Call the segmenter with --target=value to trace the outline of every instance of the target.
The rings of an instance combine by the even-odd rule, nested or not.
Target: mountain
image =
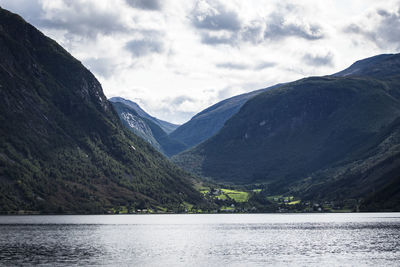
[[[267,90],[280,86],[280,84],[267,88],[258,90],[229,98],[217,103],[195,115],[191,120],[180,126],[170,134],[170,137],[185,144],[188,149],[206,140],[218,132],[224,125],[226,121],[239,111],[239,110],[244,103],[253,97]]]
[[[245,102],[256,95],[273,88],[280,86],[280,83],[278,85],[229,98],[217,103],[195,115],[190,121],[180,126],[163,121],[151,116],[147,113],[135,102],[119,97],[114,97],[109,99],[115,108],[123,124],[136,134],[144,139],[162,153],[169,157],[177,154],[198,144],[212,136],[220,130],[226,121],[236,113]]]
[[[151,120],[146,117],[140,116],[138,112],[129,105],[124,104],[127,102],[111,102],[118,114],[123,124],[135,134],[141,137],[162,153],[168,156],[176,154],[186,149],[186,146],[178,141],[171,139],[167,133],[162,129],[160,125]]]
[[[286,84],[258,95],[246,102],[238,113],[234,115],[216,135],[193,149],[174,157],[174,161],[185,168],[218,181],[240,184],[265,183],[271,194],[289,192],[311,199],[364,198],[382,190],[392,181],[397,184],[400,171],[400,133],[399,129],[400,105],[400,54],[378,56],[357,62],[347,69],[332,76],[312,77]],[[394,196],[399,193],[392,192]]]
[[[119,97],[113,97],[108,100],[114,103],[122,103],[124,104],[136,112],[139,116],[148,120],[159,126],[165,133],[169,134],[179,127],[180,126],[169,122],[168,122],[161,120],[150,115],[146,112],[136,103],[132,101]]]
[[[392,60],[395,55],[391,54],[383,54],[357,61],[348,68],[333,75],[338,77],[355,76],[365,76],[377,78],[385,78],[398,75],[399,63],[397,60]]]
[[[127,130],[121,123],[114,109],[104,95],[100,83],[83,65],[54,41],[48,38],[17,15],[0,8],[0,212],[5,213],[23,211],[49,213],[102,213],[122,208],[165,208],[172,209],[179,206],[183,201],[194,203],[201,200],[200,195],[193,189],[190,176],[173,165],[142,139]]]

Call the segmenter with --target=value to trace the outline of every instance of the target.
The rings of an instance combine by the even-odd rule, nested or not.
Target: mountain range
[[[266,196],[293,196],[304,201],[353,201],[359,209],[369,211],[400,210],[400,54],[380,55],[358,61],[345,70],[331,75],[307,78],[258,90],[226,99],[204,110],[182,125],[177,125],[152,117],[134,102],[118,97],[107,100],[99,82],[83,65],[60,46],[17,15],[0,8],[0,213],[113,213],[122,210],[150,209],[157,211],[177,211],[188,208],[211,210],[236,203],[233,198],[226,195],[213,197],[218,191],[247,196],[250,202],[242,205],[243,210],[251,210],[253,204],[262,210],[273,210],[275,206]],[[223,184],[238,188],[257,188],[256,192],[213,188]],[[200,194],[201,183],[207,183]],[[199,176],[207,180],[199,183]],[[163,155],[170,156],[174,164]]]
[[[257,95],[268,90],[281,86],[281,83],[277,85],[243,94],[232,97],[221,101],[207,108],[194,116],[187,122],[181,125],[172,124],[158,119],[148,114],[135,102],[119,97],[114,97],[109,99],[114,106],[121,120],[130,130],[144,139],[158,150],[167,156],[170,157],[195,146],[206,140],[215,134],[223,127],[225,122],[235,114],[248,100]]]
[[[399,184],[400,170],[400,134],[399,129],[400,107],[400,54],[390,54],[377,56],[356,62],[346,70],[330,76],[305,78],[262,93],[248,100],[236,114],[231,117],[217,134],[194,148],[173,157],[174,162],[183,168],[220,182],[239,184],[265,184],[270,194],[280,194],[289,192],[307,199],[321,199],[326,200],[374,198],[384,195],[387,199],[385,208],[399,206],[399,187],[392,189],[391,184]],[[364,208],[372,208],[378,201],[369,201]],[[382,194],[383,190],[392,194]],[[374,207],[379,210],[380,204]]]
[[[174,209],[184,202],[196,203],[201,201],[201,196],[193,187],[191,176],[180,170],[141,138],[133,134],[122,125],[113,107],[103,93],[102,87],[95,77],[78,61],[54,41],[48,38],[35,28],[13,13],[0,8],[0,212],[5,213],[11,212],[78,213],[101,213],[114,211],[122,206],[129,209],[146,208]],[[173,125],[159,121],[157,122],[166,129],[173,129]]]
[[[198,113],[190,120],[179,127],[170,134],[170,137],[183,143],[189,148],[193,147],[208,139],[218,132],[224,125],[226,121],[239,111],[242,106],[251,98],[263,92],[280,86],[280,84],[274,86],[239,95],[226,99],[215,104]]]

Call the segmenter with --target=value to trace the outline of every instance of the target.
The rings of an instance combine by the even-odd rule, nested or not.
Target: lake
[[[270,265],[277,266],[315,266],[328,265],[353,266],[368,265],[383,266],[400,264],[400,213],[349,213],[345,214],[218,214],[174,215],[106,215],[0,216],[0,264],[5,266],[28,265],[34,264],[52,266],[90,265],[129,266],[262,266]]]

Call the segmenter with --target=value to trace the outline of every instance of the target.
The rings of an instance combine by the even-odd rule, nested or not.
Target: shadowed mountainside
[[[218,134],[191,150],[185,152],[174,157],[174,161],[186,169],[219,181],[239,184],[266,183],[271,193],[290,192],[312,199],[332,199],[365,197],[384,188],[393,179],[397,179],[400,163],[400,146],[398,122],[400,115],[400,54],[379,56],[359,61],[346,70],[332,76],[306,78],[263,93],[249,100],[225,125]]]
[[[184,144],[189,148],[193,147],[208,139],[218,132],[224,125],[226,121],[239,111],[239,110],[248,100],[257,95],[268,90],[281,86],[280,84],[274,86],[240,95],[229,98],[215,104],[195,115],[191,120],[180,126],[170,134],[170,137]]]
[[[200,201],[201,197],[193,188],[188,175],[174,166],[152,147],[123,127],[115,111],[104,95],[100,84],[87,69],[54,41],[48,38],[20,17],[0,8],[0,212],[14,212],[21,210],[44,212],[101,213],[119,206],[134,208],[156,207],[160,206],[172,208],[185,201],[192,202]]]

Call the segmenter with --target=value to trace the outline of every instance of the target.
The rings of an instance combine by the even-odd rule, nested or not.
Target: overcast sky
[[[99,80],[107,97],[119,96],[135,101],[152,115],[171,122],[183,123],[203,109],[225,98],[284,82],[292,81],[307,76],[331,74],[347,67],[356,60],[382,53],[395,53],[400,51],[400,1],[358,0],[308,0],[299,1],[249,0],[74,0],[0,0],[0,6],[17,13],[59,43],[93,72]]]

